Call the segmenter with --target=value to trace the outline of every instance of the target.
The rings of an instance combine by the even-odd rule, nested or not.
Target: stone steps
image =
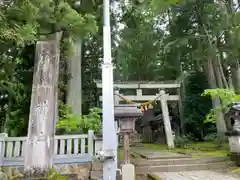
[[[167,165],[149,166],[137,166],[136,168],[136,172],[139,173],[143,173],[160,172],[171,172],[188,171],[200,170],[217,169],[222,169],[227,168],[230,166],[232,166],[236,164],[230,161],[226,161],[228,162],[217,162],[211,163],[195,164],[191,164],[173,165]]]
[[[189,171],[201,170],[216,169],[225,169],[235,165],[236,164],[230,161],[226,161],[224,162],[214,162],[190,164],[184,164],[160,165],[151,165],[145,166],[147,165],[136,166],[136,173],[139,174],[144,174],[156,172],[170,172]],[[102,170],[94,170],[92,171],[91,172],[91,179],[96,179],[101,176],[102,176]]]
[[[149,179],[147,174],[140,174],[138,175],[137,173],[136,178],[136,180],[148,180]],[[99,177],[93,177],[89,180],[100,180]],[[116,178],[116,180],[122,180],[122,176],[118,175]]]
[[[139,158],[143,158],[137,153],[133,152],[130,154],[131,158],[138,159]]]
[[[180,159],[191,158],[192,156],[187,154],[175,153],[170,152],[166,151],[160,151],[146,152],[139,150],[141,151],[136,151],[133,153],[131,153],[132,157],[137,156],[142,158],[143,159],[148,160],[152,160],[167,159],[167,160],[172,159]]]
[[[227,157],[214,157],[210,158],[189,158],[171,159],[158,159],[152,160],[138,159],[134,159],[132,162],[136,167],[141,166],[150,166],[167,165],[179,165],[186,164],[184,165],[191,164],[202,164],[206,163],[221,162],[229,161],[229,158]]]
[[[200,170],[217,169],[226,169],[232,166],[236,166],[234,162],[230,161],[228,157],[212,157],[210,158],[189,158],[167,159],[157,159],[153,160],[153,159],[148,160],[144,159],[135,159],[131,162],[135,165],[136,170],[136,174],[140,174],[145,175],[148,173],[161,172],[169,172],[190,171]],[[93,180],[98,179],[98,177],[102,176],[103,172],[102,171],[102,164],[96,163],[92,164],[91,179]],[[120,176],[118,176],[118,179],[120,179]]]

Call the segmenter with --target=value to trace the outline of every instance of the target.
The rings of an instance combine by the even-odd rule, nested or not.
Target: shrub
[[[203,96],[208,96],[216,98],[216,97],[220,99],[221,101],[221,105],[210,110],[206,117],[205,121],[203,122],[207,123],[210,122],[215,124],[216,122],[216,115],[218,111],[228,112],[227,111],[229,110],[229,106],[227,106],[233,102],[238,101],[240,100],[240,96],[234,93],[236,92],[233,91],[228,89],[224,89],[218,88],[216,89],[206,89],[202,95]]]
[[[181,136],[175,137],[175,143],[176,147],[181,148],[188,148],[189,146],[192,142],[191,138],[187,135],[183,135],[185,136]]]
[[[86,134],[88,131],[89,130],[94,130],[96,134],[97,133],[100,131],[101,127],[101,118],[99,114],[101,111],[101,109],[97,108],[91,108],[89,114],[80,116],[79,115],[75,115],[70,112],[62,112],[62,116],[60,120],[57,125],[57,128],[66,130],[69,133],[82,133]]]
[[[217,134],[218,133],[213,133],[209,134],[204,137],[204,141],[216,141],[218,139]]]
[[[185,87],[183,95],[182,93],[184,99],[183,104],[184,126],[184,133],[188,134],[191,133],[196,139],[197,140],[201,140],[205,137],[203,137],[204,132],[208,132],[212,125],[212,124],[207,123],[209,124],[204,123],[205,118],[206,120],[206,115],[212,107],[212,105],[211,98],[207,96],[201,96],[204,90],[208,88],[208,82],[206,78],[206,75],[202,72],[199,71],[191,73],[186,77],[185,83]]]
[[[11,178],[13,177],[9,177],[9,179],[16,180],[67,180],[67,178],[63,176],[59,173],[52,169],[47,170],[39,168],[33,168],[33,169],[25,171],[23,174],[23,175],[17,177]]]

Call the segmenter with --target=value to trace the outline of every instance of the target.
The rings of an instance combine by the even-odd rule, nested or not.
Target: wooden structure
[[[137,82],[129,82],[125,83],[121,82],[116,82],[114,83],[115,93],[115,105],[119,104],[121,100],[122,102],[123,100],[118,96],[116,96],[116,94],[120,94],[119,91],[121,89],[136,89],[136,95],[121,95],[123,96],[127,99],[131,100],[132,101],[147,101],[155,99],[155,98],[161,94],[159,101],[161,102],[162,114],[163,112],[164,128],[165,130],[167,143],[169,148],[174,148],[174,137],[173,137],[169,114],[167,102],[170,101],[175,101],[179,100],[179,96],[177,95],[170,95],[165,92],[164,89],[180,88],[180,84],[175,82],[167,83],[147,82],[149,83]],[[150,95],[143,95],[143,89],[156,89],[160,92],[158,94]],[[102,88],[102,82],[100,81],[96,81],[97,87],[98,88]],[[102,97],[100,95],[100,101],[102,101]]]
[[[91,162],[96,151],[100,150],[102,147],[102,141],[99,141],[94,135],[93,131],[89,130],[88,134],[74,135],[63,135],[55,136],[54,141],[54,151],[53,164],[61,164],[82,163]],[[24,166],[25,151],[26,149],[25,145],[28,137],[8,137],[0,136],[0,166]]]

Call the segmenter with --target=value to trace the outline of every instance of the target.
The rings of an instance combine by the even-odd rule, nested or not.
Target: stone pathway
[[[216,172],[214,171],[203,170],[201,171],[195,171],[177,172],[170,172],[152,173],[155,175],[159,177],[163,180],[240,180],[240,177],[234,176],[233,175]]]

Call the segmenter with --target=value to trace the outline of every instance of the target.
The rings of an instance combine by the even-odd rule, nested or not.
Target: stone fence
[[[96,151],[100,150],[102,147],[102,138],[96,138],[93,131],[89,130],[88,134],[72,135],[63,135],[55,136],[54,145],[54,163],[59,164],[64,164],[65,162],[70,163],[73,161],[73,163],[78,163],[91,162],[94,155]],[[27,140],[27,137],[9,137],[2,135],[0,138],[0,166],[21,166],[24,164],[25,148],[25,144]]]

